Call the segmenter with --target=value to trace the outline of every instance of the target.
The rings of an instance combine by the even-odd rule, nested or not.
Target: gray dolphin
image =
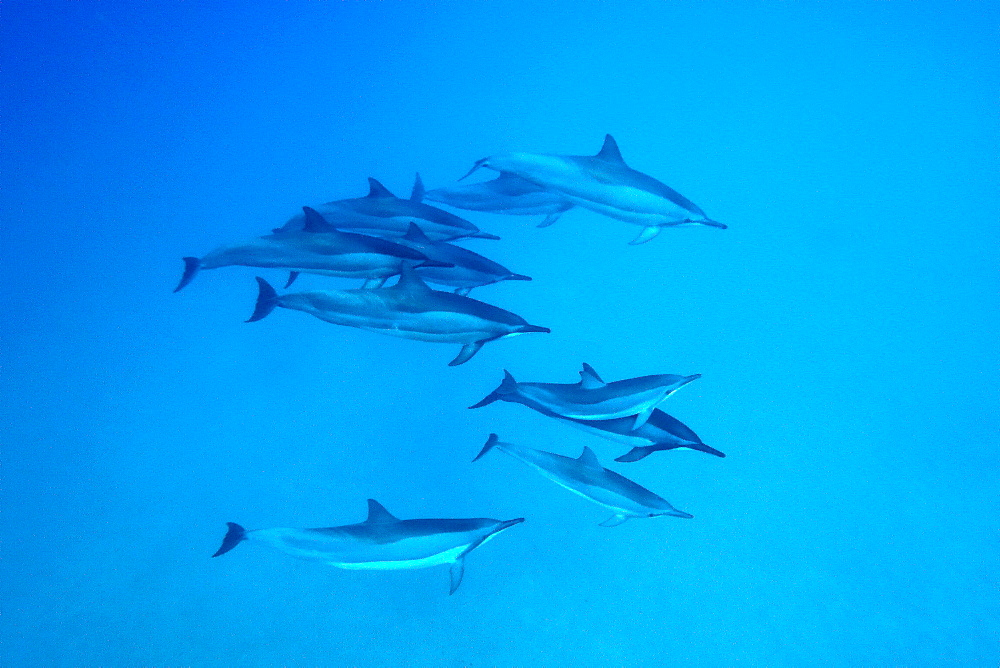
[[[501,265],[467,249],[442,241],[432,241],[423,233],[419,226],[413,223],[404,237],[397,242],[420,252],[431,260],[438,262],[438,266],[432,267],[425,265],[417,268],[417,272],[425,281],[454,288],[457,294],[465,295],[473,288],[507,280],[515,280],[528,281],[530,277],[514,273]]]
[[[726,225],[710,219],[698,206],[663,183],[626,165],[612,135],[607,135],[600,153],[593,156],[579,156],[515,153],[498,154],[477,161],[467,176],[482,166],[523,178],[580,206],[614,218],[642,226],[643,230],[630,244],[642,244],[656,236],[662,228],[690,224],[701,224],[725,229]]]
[[[365,197],[334,201],[312,207],[335,227],[383,237],[401,237],[405,235],[411,222],[419,224],[427,236],[435,240],[451,240],[464,237],[499,239],[497,236],[480,231],[474,224],[460,217],[422,202],[423,188],[418,183],[410,200],[398,198],[376,179],[369,178],[370,193]],[[295,216],[278,230],[286,231],[302,228],[304,220],[303,216]]]
[[[517,382],[507,370],[500,386],[494,392],[469,408],[478,408],[498,400],[521,403],[537,410],[541,408],[560,417],[592,421],[632,417],[632,432],[643,426],[652,414],[657,404],[682,386],[700,377],[700,374],[682,376],[669,374],[651,375],[605,383],[588,364],[583,364],[580,382],[570,384]]]
[[[281,268],[293,270],[293,279],[300,272],[384,282],[386,278],[400,273],[404,262],[419,263],[440,266],[448,264],[431,260],[416,249],[380,238],[341,231],[328,224],[312,209],[304,207],[304,229],[281,231],[245,242],[221,247],[200,258],[184,257],[185,269],[182,277],[174,292],[179,291],[189,284],[201,269],[211,269],[228,266],[245,266],[265,268]]]
[[[427,200],[444,204],[455,208],[509,215],[545,215],[545,219],[537,227],[546,227],[556,222],[563,213],[573,207],[574,203],[557,193],[551,192],[532,182],[511,173],[501,173],[497,178],[485,182],[463,185],[455,185],[427,191],[425,196]]]
[[[433,342],[463,344],[461,351],[448,365],[455,366],[468,361],[487,342],[517,334],[533,332],[551,332],[548,328],[531,325],[515,314],[465,296],[433,290],[409,267],[404,266],[399,283],[390,287],[335,291],[313,291],[279,295],[263,278],[257,277],[259,292],[254,312],[247,322],[261,320],[277,306],[306,312],[324,321],[403,338]]]
[[[461,519],[426,519],[398,520],[374,499],[368,499],[368,518],[362,523],[325,528],[276,528],[249,530],[230,522],[221,546],[212,556],[217,557],[229,551],[242,541],[258,542],[299,558],[322,562],[338,568],[353,570],[392,570],[425,568],[450,563],[451,595],[457,590],[463,579],[465,556],[503,530],[523,522],[524,517],[505,521],[483,518]]]
[[[615,513],[600,526],[617,526],[631,517],[652,517],[665,515],[684,518],[693,518],[691,514],[678,510],[665,500],[634,482],[601,466],[596,456],[590,448],[585,447],[580,457],[575,459],[552,453],[500,442],[496,434],[490,434],[488,441],[473,461],[477,460],[493,448],[497,448],[538,470],[541,474],[565,488],[611,510]]]
[[[632,462],[640,460],[655,452],[683,448],[700,451],[719,457],[726,457],[724,453],[707,445],[688,427],[675,418],[658,409],[654,409],[648,420],[640,428],[633,430],[634,419],[630,417],[618,418],[607,420],[580,420],[553,415],[574,426],[609,440],[634,446],[629,452],[614,460],[620,462]]]

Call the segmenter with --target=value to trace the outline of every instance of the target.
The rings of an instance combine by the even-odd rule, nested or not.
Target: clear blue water
[[[6,666],[997,666],[1000,654],[998,479],[998,9],[991,3],[383,2],[186,3],[11,2],[3,6],[3,365],[2,664]],[[471,221],[504,239],[466,244],[535,280],[489,286],[472,294],[553,330],[489,344],[468,365],[448,368],[455,347],[400,340],[335,326],[284,309],[251,325],[254,269],[208,271],[174,295],[183,257],[268,231],[306,204],[364,195],[368,175],[405,195],[417,169],[430,188],[451,183],[480,157],[506,150],[593,154],[610,131],[630,165],[669,183],[730,229],[678,228],[638,248],[625,245],[639,228],[577,209],[541,231],[537,219],[468,214]],[[651,373],[704,374],[663,406],[728,458],[676,450],[614,467],[696,517],[635,520],[611,529],[596,526],[607,514],[500,454],[469,463],[491,430],[522,445],[575,455],[588,444],[606,465],[625,450],[509,403],[465,410],[497,385],[505,368],[524,379],[571,383],[585,360],[609,380]],[[447,570],[345,572],[248,545],[212,560],[228,520],[251,526],[326,526],[361,521],[370,496],[401,517],[528,517],[469,556],[463,588],[449,598]],[[351,282],[303,276],[302,287],[354,286]]]

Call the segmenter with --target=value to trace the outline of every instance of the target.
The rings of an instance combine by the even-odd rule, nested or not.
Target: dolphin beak
[[[475,172],[487,162],[489,158],[484,158],[477,161],[471,169],[464,176],[459,179],[459,181],[463,180]]]

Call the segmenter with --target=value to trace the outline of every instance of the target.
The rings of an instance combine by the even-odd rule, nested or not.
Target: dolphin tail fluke
[[[535,227],[540,228],[545,228],[555,223],[561,216],[563,212],[558,212],[549,214]]]
[[[481,340],[464,345],[459,353],[448,365],[451,366],[457,366],[466,362],[474,356],[488,340]]]
[[[638,447],[635,447],[627,453],[615,459],[616,462],[633,462],[638,461],[648,456],[654,452],[658,451],[658,448],[651,446],[642,446]]]
[[[629,242],[629,245],[638,245],[646,243],[658,235],[661,230],[661,227],[652,226],[644,228],[634,239]]]
[[[471,461],[476,462],[500,442],[499,441],[497,434],[491,433],[486,443],[478,455]]]
[[[450,570],[450,588],[449,595],[453,595],[457,590],[461,584],[464,576],[464,554],[456,559],[452,564]]]
[[[500,394],[496,391],[494,391],[485,397],[485,398],[473,405],[468,407],[470,409],[474,409],[482,407],[490,404],[500,399]]]
[[[285,289],[289,288],[296,280],[299,276],[301,272],[297,271],[290,271],[289,276],[284,286]]]
[[[228,530],[224,537],[220,547],[212,557],[217,557],[231,550],[239,543],[246,539],[246,529],[235,523],[227,522]]]
[[[254,312],[246,322],[253,322],[261,320],[269,314],[278,304],[278,295],[272,286],[264,279],[260,277],[255,277],[259,287],[258,296]]]
[[[599,526],[606,527],[612,527],[617,526],[623,523],[628,520],[628,516],[622,514],[616,513],[603,522],[600,523]]]
[[[192,257],[184,257],[183,259],[185,266],[182,277],[173,292],[176,293],[188,285],[197,274],[200,268],[200,259]]]
[[[503,395],[515,392],[517,388],[517,382],[509,371],[504,370],[505,377],[498,388],[483,399],[477,403],[469,407],[471,409],[482,407],[501,399]]]

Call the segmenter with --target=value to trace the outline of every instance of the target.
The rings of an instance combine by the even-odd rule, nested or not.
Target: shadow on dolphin
[[[501,385],[484,399],[469,408],[479,408],[498,400],[521,403],[533,409],[554,414],[559,417],[581,420],[609,420],[619,418],[631,418],[631,431],[639,430],[648,420],[658,403],[681,387],[699,378],[700,374],[685,376],[669,374],[651,375],[605,383],[589,365],[584,362],[580,382],[567,384],[518,382],[507,370]]]
[[[558,193],[551,192],[532,182],[510,173],[502,173],[496,178],[486,182],[450,186],[427,191],[425,195],[425,199],[460,209],[508,215],[545,215],[545,219],[537,227],[546,227],[556,222],[563,213],[572,208],[574,204]]]
[[[539,471],[542,475],[563,487],[589,500],[612,510],[614,514],[600,526],[617,526],[632,517],[644,517],[669,516],[685,518],[693,518],[691,514],[678,510],[665,500],[631,480],[601,466],[596,456],[590,448],[585,447],[579,459],[501,442],[496,434],[490,434],[488,441],[473,461],[476,461],[492,449],[497,448]]]
[[[472,358],[485,343],[518,334],[536,332],[549,333],[548,328],[531,325],[520,316],[469,297],[433,290],[409,267],[404,266],[399,283],[390,287],[333,291],[313,291],[279,295],[262,277],[257,277],[259,290],[255,310],[247,322],[262,320],[277,307],[303,311],[327,322],[397,337],[431,342],[458,343],[464,347],[448,366],[462,364]]]
[[[622,221],[640,225],[643,229],[630,245],[645,243],[655,237],[663,227],[697,224],[725,229],[726,225],[710,219],[701,208],[662,182],[627,166],[613,137],[607,134],[602,149],[594,156],[551,155],[514,152],[494,155],[477,161],[463,179],[482,167],[517,176],[582,207]]]
[[[248,530],[235,523],[227,523],[228,529],[220,547],[211,557],[217,557],[228,552],[243,541],[257,542],[302,559],[317,561],[339,568],[351,570],[386,570],[415,569],[450,564],[450,594],[454,593],[463,581],[465,556],[504,530],[523,522],[524,517],[503,521],[485,518],[459,519],[423,519],[399,520],[374,499],[368,499],[368,518],[362,523],[325,528],[277,528]]]
[[[460,217],[422,202],[423,188],[418,176],[411,199],[398,198],[376,179],[369,178],[369,194],[364,197],[333,201],[312,207],[334,227],[384,237],[401,237],[405,235],[411,223],[417,223],[428,237],[435,240],[450,240],[466,237],[482,238],[496,240],[500,237],[483,232],[475,225]],[[292,217],[284,226],[275,231],[289,231],[300,229],[304,223],[303,215]]]

